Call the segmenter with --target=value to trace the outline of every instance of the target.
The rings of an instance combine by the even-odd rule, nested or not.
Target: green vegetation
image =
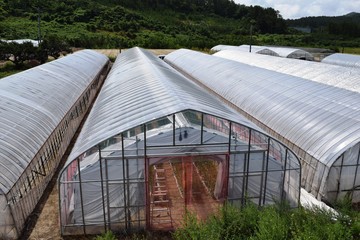
[[[205,240],[214,239],[262,239],[266,240],[271,239],[330,239],[359,239],[360,235],[359,227],[360,225],[360,213],[352,211],[352,215],[335,215],[330,212],[318,209],[311,210],[303,208],[291,209],[282,205],[269,206],[259,209],[254,204],[247,204],[244,208],[238,209],[230,205],[223,207],[218,215],[210,217],[206,222],[199,222],[194,214],[188,213],[185,217],[183,227],[176,230],[173,236],[176,240],[189,239]]]
[[[205,221],[199,221],[195,214],[189,212],[185,213],[183,225],[172,233],[168,234],[161,232],[146,232],[129,235],[116,235],[118,239],[166,239],[187,240],[191,239],[198,240],[226,240],[231,239],[272,240],[304,239],[317,240],[360,239],[360,213],[352,209],[350,201],[345,200],[337,204],[337,214],[329,211],[315,208],[312,210],[301,207],[294,209],[289,208],[286,204],[278,204],[261,208],[249,202],[241,209],[234,207],[229,204],[220,209],[218,213],[210,217]],[[97,240],[114,239],[115,235],[110,232],[108,232],[95,238]]]
[[[324,17],[299,19],[285,21],[275,9],[256,6],[247,7],[241,4],[236,4],[230,0],[155,0],[70,0],[46,2],[37,0],[0,0],[0,38],[7,39],[21,39],[25,38],[38,39],[38,16],[41,18],[41,36],[55,35],[77,48],[126,48],[137,46],[148,48],[177,48],[208,49],[218,44],[240,45],[249,43],[250,26],[253,25],[254,44],[265,45],[283,45],[303,47],[322,47],[340,50],[344,47],[349,48],[359,47],[359,14],[352,14],[348,16],[328,18]],[[309,27],[314,31],[310,34],[303,34],[286,26]]]

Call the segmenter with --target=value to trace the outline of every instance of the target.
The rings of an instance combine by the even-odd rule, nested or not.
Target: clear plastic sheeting
[[[67,162],[59,176],[59,192],[61,233],[65,235],[88,234],[98,234],[108,230],[119,231],[135,231],[143,229],[166,230],[180,227],[186,209],[193,212],[202,219],[212,213],[226,200],[235,205],[243,205],[247,199],[261,206],[284,200],[288,201],[292,207],[298,206],[300,197],[300,180],[301,176],[300,163],[296,155],[284,145],[266,134],[243,116],[220,101],[213,95],[180,74],[163,61],[147,51],[139,48],[133,48],[119,54],[87,119]]]
[[[360,92],[360,69],[333,65],[310,61],[299,61],[294,59],[282,58],[273,58],[269,56],[257,55],[237,51],[227,50],[223,50],[212,55],[219,57],[240,62],[246,64],[262,68],[303,78],[333,86],[357,92]]]
[[[235,51],[248,52],[260,54],[275,56],[279,56],[279,54],[273,51],[266,47],[261,46],[245,45],[238,46],[224,45],[218,45],[211,48],[211,51],[216,52],[227,50]]]
[[[334,201],[348,192],[352,194],[354,203],[360,201],[356,194],[357,188],[360,184],[360,178],[358,178],[359,154],[356,147],[360,140],[360,114],[359,110],[360,96],[357,92],[350,91],[308,80],[233,61],[188,50],[182,49],[173,52],[166,56],[165,60],[177,69],[197,80],[216,93],[237,107],[243,114],[247,114],[250,119],[287,144],[302,158],[303,184],[307,191],[311,192],[319,199],[324,198],[330,201]],[[352,166],[355,171],[342,171]]]
[[[107,69],[108,57],[90,50],[84,50],[2,79],[0,83],[0,192],[0,236],[7,238],[17,238],[27,218],[32,212],[51,178],[56,170],[61,158],[75,133],[83,117],[100,86],[100,77]]]
[[[263,49],[256,52],[256,53],[268,55],[277,56],[285,58],[301,59],[306,60],[314,60],[314,59],[313,55],[306,51],[300,49],[284,47],[263,46],[262,46],[252,46],[252,48],[257,49]],[[240,48],[243,49],[249,49],[249,45],[241,45]]]
[[[347,67],[360,68],[360,56],[358,55],[348,54],[338,53],[334,53],[324,58],[321,62],[324,63],[336,65],[343,66]]]
[[[0,102],[1,107],[0,112],[0,154],[1,158],[0,173],[0,188],[2,192],[7,193],[20,176],[43,144],[65,115],[90,83],[100,71],[107,60],[105,56],[89,50],[85,50],[68,56],[68,57],[57,60],[2,79],[0,82]]]
[[[226,45],[217,45],[213,47],[209,50],[215,52],[216,52],[224,50],[234,50],[234,51],[238,50],[240,51],[239,47],[238,46]]]

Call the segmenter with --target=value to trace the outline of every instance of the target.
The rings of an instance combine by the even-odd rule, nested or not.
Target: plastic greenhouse
[[[336,53],[325,57],[322,61],[323,63],[327,63],[330,64],[343,66],[348,67],[360,68],[360,57],[359,55],[345,54],[340,53]]]
[[[217,45],[213,47],[209,50],[215,52],[216,52],[224,50],[240,50],[238,46],[226,45]]]
[[[1,131],[0,144],[0,238],[9,239],[18,238],[22,231],[26,220],[35,207],[52,177],[63,155],[89,106],[100,86],[106,72],[108,60],[105,56],[89,50],[85,50],[8,77],[1,79],[0,84],[0,127]]]
[[[313,55],[306,51],[300,49],[284,47],[263,46],[252,46],[252,48],[257,49],[256,53],[267,55],[277,56],[285,58],[289,58],[307,60],[314,60],[314,59]],[[245,51],[247,50],[245,49],[249,49],[249,45],[242,45],[239,47]]]
[[[310,61],[299,61],[294,59],[282,58],[273,58],[269,56],[257,55],[243,52],[227,50],[223,50],[212,55],[216,56],[262,68],[303,78],[341,88],[353,91],[360,92],[360,69],[333,65]]]
[[[166,55],[165,60],[177,69],[190,76],[220,96],[250,119],[269,133],[279,139],[292,149],[301,158],[302,168],[302,186],[319,199],[331,202],[350,194],[353,202],[359,202],[360,168],[360,111],[359,107],[360,101],[359,93],[308,80],[229,60],[188,50],[182,49]]]
[[[107,231],[136,231],[142,229],[172,229],[180,225],[186,209],[196,213],[199,218],[205,218],[227,200],[231,203],[238,206],[249,200],[259,205],[270,204],[275,201],[286,200],[294,207],[298,205],[300,194],[300,183],[301,173],[298,158],[284,145],[272,138],[231,108],[223,104],[213,95],[181,75],[163,61],[151,53],[139,48],[132,48],[120,54],[117,58],[92,109],[66,164],[60,173],[59,180],[60,223],[62,235],[95,234]]]
[[[211,51],[216,52],[222,51],[225,50],[239,51],[246,52],[250,52],[250,45],[233,46],[229,45],[218,45],[211,48]],[[255,53],[274,56],[280,56],[275,52],[266,47],[252,45],[251,48],[251,53]]]

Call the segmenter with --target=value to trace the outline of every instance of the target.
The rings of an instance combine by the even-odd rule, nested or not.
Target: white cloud
[[[284,19],[294,19],[309,16],[339,16],[355,11],[360,11],[360,0],[291,0],[293,1],[285,0],[233,0],[237,3],[247,5],[259,5],[263,7],[271,7],[277,10],[279,10]]]

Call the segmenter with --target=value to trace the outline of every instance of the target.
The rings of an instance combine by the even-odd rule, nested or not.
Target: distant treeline
[[[0,39],[37,39],[55,35],[73,47],[86,48],[127,48],[135,46],[147,48],[179,48],[208,49],[219,44],[239,45],[250,43],[250,31],[252,35],[252,43],[259,45],[275,45],[337,48],[347,46],[355,47],[359,46],[358,36],[359,32],[359,18],[355,23],[344,18],[344,21],[330,21],[332,18],[305,18],[297,20],[285,21],[276,9],[238,4],[231,0],[54,0],[50,1],[38,0],[0,0]],[[287,25],[311,27],[315,34],[303,34],[291,29]],[[40,28],[37,22],[40,17]]]
[[[313,33],[326,33],[334,35],[341,35],[347,37],[354,37],[352,38],[360,37],[360,13],[350,13],[344,16],[334,17],[327,17],[323,16],[319,17],[307,17],[294,20],[288,20],[287,22],[289,26],[300,27],[310,27]]]
[[[100,21],[104,17],[103,11],[115,6],[120,6],[136,10],[145,10],[150,9],[160,11],[167,9],[187,14],[200,13],[208,15],[214,14],[223,17],[236,19],[249,22],[252,20],[260,33],[285,33],[287,28],[285,22],[276,10],[272,8],[263,8],[259,6],[247,6],[234,3],[234,1],[224,0],[64,0],[60,1],[56,0],[51,1],[31,0],[0,0],[0,9],[2,8],[4,15],[7,13],[13,16],[25,16],[28,14],[36,14],[37,9],[45,15],[43,19],[50,20],[58,20],[61,22],[84,21],[82,22],[93,21],[98,17]]]

